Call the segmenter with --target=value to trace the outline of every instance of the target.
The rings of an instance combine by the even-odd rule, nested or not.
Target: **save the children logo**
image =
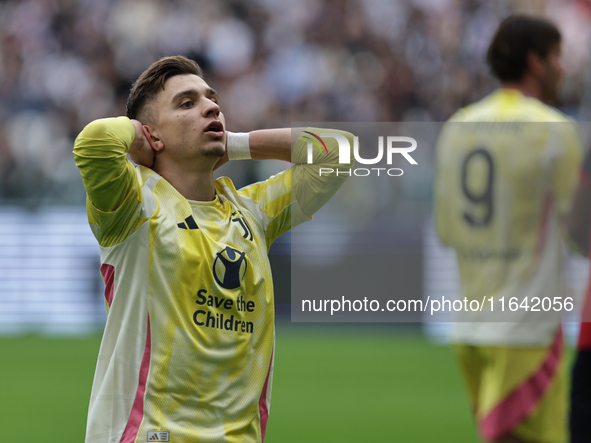
[[[230,247],[226,247],[225,249],[217,253],[213,265],[213,273],[215,280],[222,288],[229,289],[235,289],[239,287],[245,275],[248,264],[245,253]]]
[[[256,303],[253,294],[244,294],[244,291],[238,291],[230,294],[221,292],[217,288],[205,289],[198,289],[195,302],[200,308],[193,313],[193,321],[197,327],[201,327],[252,334],[254,327],[252,316],[256,308]],[[216,254],[213,266],[213,275],[218,285],[226,289],[234,289],[239,288],[245,276],[248,264],[246,253],[231,247],[227,247]]]
[[[378,136],[378,153],[375,158],[366,159],[360,156],[359,149],[359,140],[357,136],[353,136],[353,153],[355,161],[359,164],[368,165],[373,165],[379,163],[386,156],[387,165],[392,165],[392,162],[394,154],[401,154],[411,165],[417,165],[415,159],[409,154],[417,149],[417,143],[414,138],[401,136]],[[338,145],[339,159],[339,164],[351,164],[351,148],[349,140],[343,134],[335,133],[321,133],[320,136],[307,131],[303,131],[306,135],[302,135],[303,138],[309,140],[307,148],[307,164],[313,164],[314,152],[313,154],[314,145],[319,149],[321,153],[328,155],[329,151],[323,139],[330,137],[335,139]],[[345,175],[366,176],[374,173],[378,175],[383,171],[390,176],[402,176],[403,170],[399,168],[348,168],[344,169],[324,168],[319,168],[319,176],[332,174],[341,175]],[[384,137],[386,147],[384,150]]]

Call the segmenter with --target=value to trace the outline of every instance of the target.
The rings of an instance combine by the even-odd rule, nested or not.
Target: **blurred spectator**
[[[504,0],[498,2],[442,0],[302,0],[287,2],[276,0],[226,0],[217,2],[184,0],[1,0],[0,6],[0,203],[83,203],[84,193],[70,152],[74,136],[92,119],[123,114],[131,80],[153,61],[164,55],[183,54],[202,64],[208,82],[222,93],[222,105],[230,129],[235,131],[319,121],[445,121],[454,110],[480,98],[495,87],[484,62],[485,47],[499,21],[523,2]],[[584,1],[538,0],[530,12],[549,13],[557,23],[568,23],[563,32],[569,52],[564,55],[570,74],[565,84],[563,109],[575,116],[589,107],[591,92],[585,90],[589,54],[591,10]],[[231,163],[223,173],[234,173]]]

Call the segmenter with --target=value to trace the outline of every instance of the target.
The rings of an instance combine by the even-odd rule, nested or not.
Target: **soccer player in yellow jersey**
[[[338,165],[338,143],[326,133],[326,152],[314,150],[313,164],[307,164],[307,136],[322,136],[323,131],[311,128],[291,146],[291,129],[265,130],[239,134],[228,133],[216,92],[204,80],[198,64],[177,55],[156,61],[134,83],[128,100],[126,117],[100,119],[89,124],[77,137],[73,152],[86,188],[89,224],[99,243],[108,314],[91,394],[86,435],[86,443],[174,442],[179,443],[263,442],[270,404],[274,351],[274,309],[273,286],[267,253],[274,240],[295,225],[308,219],[334,194],[345,178],[318,174],[319,167]],[[230,178],[213,179],[213,170],[229,159],[282,159],[296,164],[265,181],[236,190]],[[353,145],[350,133],[331,130],[331,135],[347,137]],[[139,166],[127,161],[128,154]]]
[[[501,87],[485,98],[457,112],[442,129],[436,150],[435,215],[437,232],[442,242],[456,250],[460,276],[461,299],[486,301],[484,313],[462,313],[464,320],[478,320],[455,323],[453,337],[461,369],[471,397],[475,417],[482,440],[490,442],[566,442],[566,382],[562,359],[564,353],[560,322],[561,313],[554,309],[546,309],[549,302],[560,305],[562,293],[562,225],[576,185],[582,152],[579,133],[575,123],[549,105],[557,99],[563,71],[560,61],[561,35],[552,22],[539,18],[517,15],[508,17],[500,25],[490,45],[487,59],[493,73],[500,81]],[[502,298],[507,322],[493,322],[489,300],[494,300],[495,312],[500,311]]]

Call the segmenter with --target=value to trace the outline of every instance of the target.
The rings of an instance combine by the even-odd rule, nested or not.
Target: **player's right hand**
[[[131,146],[128,152],[130,157],[135,163],[150,168],[154,165],[155,150],[151,142],[151,138],[145,127],[137,120],[131,119],[135,129],[135,136]]]

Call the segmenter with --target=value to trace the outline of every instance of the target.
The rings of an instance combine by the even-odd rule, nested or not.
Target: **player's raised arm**
[[[294,193],[293,200],[298,202],[304,213],[310,217],[331,198],[349,175],[350,168],[354,166],[353,145],[353,134],[345,131],[329,129],[314,128],[298,129],[282,128],[278,129],[257,130],[246,134],[228,133],[228,155],[230,160],[237,159],[251,158],[255,160],[281,160],[294,163],[292,185]],[[333,136],[322,137],[323,151],[314,146],[311,164],[308,157],[308,143],[312,136],[320,136],[329,133],[348,142],[349,150],[349,163],[339,164],[339,141]],[[297,136],[292,151],[292,136]]]
[[[264,182],[254,184],[238,191],[243,195],[256,202],[257,207],[261,209],[259,221],[267,228],[267,239],[269,245],[280,235],[303,221],[311,220],[314,213],[319,209],[333,196],[349,175],[353,164],[353,134],[343,131],[330,129],[306,128],[305,131],[286,128],[254,131],[246,134],[228,134],[227,156],[230,160],[249,158],[260,160],[273,159],[289,161],[295,164],[287,170],[270,178]],[[346,141],[348,145],[348,163],[340,163],[340,147]],[[322,139],[322,151],[310,141],[314,136]],[[308,143],[312,143],[313,147],[309,156]],[[292,134],[296,139],[292,148]]]
[[[126,159],[128,151],[134,160],[149,167],[153,161],[153,152],[143,134],[142,126],[139,122],[134,123],[126,117],[118,118],[108,118],[96,120],[87,125],[77,137],[74,146],[74,156],[82,177],[89,199],[96,208],[108,212],[117,209],[125,199],[133,185],[135,174],[133,164]]]
[[[255,160],[262,160],[273,159],[287,161],[291,161],[291,129],[287,128],[282,128],[278,129],[258,130],[249,133],[249,147],[251,158]]]
[[[247,134],[228,134],[228,154],[230,159],[251,158],[255,160],[267,160],[271,159],[287,161],[294,163],[292,189],[296,193],[292,199],[298,202],[305,214],[310,217],[331,198],[349,175],[350,168],[354,165],[353,154],[354,136],[349,132],[331,129],[311,128],[296,130],[287,128],[252,131]],[[323,150],[317,149],[315,145],[312,151],[312,159],[310,163],[308,148],[308,143],[313,134],[319,138],[323,134],[331,133],[337,137],[347,141],[349,148],[349,163],[339,164],[339,141],[333,136],[322,136]],[[246,136],[242,142],[236,142],[236,138]],[[292,137],[297,137],[292,150]],[[235,144],[242,144],[242,147],[235,148]],[[242,152],[237,155],[236,151]]]

